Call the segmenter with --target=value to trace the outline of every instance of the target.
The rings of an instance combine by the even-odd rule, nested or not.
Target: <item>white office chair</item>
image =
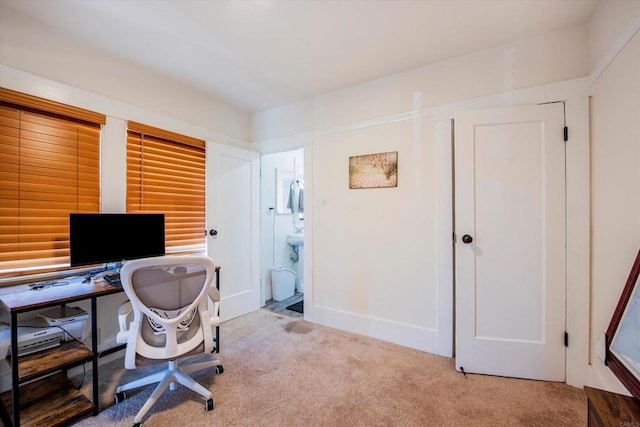
[[[142,419],[168,386],[175,391],[176,381],[206,398],[205,411],[214,409],[214,402],[211,392],[187,375],[192,372],[207,368],[214,368],[214,373],[223,373],[223,367],[218,359],[187,365],[178,366],[178,359],[200,353],[214,353],[217,345],[213,337],[215,329],[219,324],[219,291],[212,285],[215,274],[214,262],[206,256],[163,256],[126,262],[120,271],[123,289],[129,298],[118,310],[119,330],[115,341],[126,345],[125,356],[125,369],[135,369],[138,365],[161,362],[168,362],[167,369],[117,387],[116,392],[116,404],[126,398],[126,391],[153,383],[158,383],[154,391],[134,418],[134,427],[139,426]],[[133,310],[133,320],[129,316]]]

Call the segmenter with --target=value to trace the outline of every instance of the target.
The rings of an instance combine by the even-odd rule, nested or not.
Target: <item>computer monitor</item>
[[[72,267],[120,262],[133,259],[165,255],[165,229],[164,214],[150,214],[146,213],[126,214],[98,213],[70,213],[69,221],[70,263]]]

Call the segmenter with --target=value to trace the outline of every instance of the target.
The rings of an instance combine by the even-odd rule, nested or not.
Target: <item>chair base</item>
[[[159,398],[166,389],[175,390],[177,382],[206,398],[205,410],[209,411],[214,409],[215,405],[211,392],[191,378],[188,374],[197,371],[208,368],[215,367],[215,374],[221,374],[224,370],[218,359],[209,361],[182,366],[181,368],[175,360],[169,361],[167,369],[133,381],[117,387],[115,399],[116,404],[126,399],[126,391],[145,386],[151,384],[158,383],[153,392],[139,411],[134,418],[134,427],[139,426],[142,419]]]

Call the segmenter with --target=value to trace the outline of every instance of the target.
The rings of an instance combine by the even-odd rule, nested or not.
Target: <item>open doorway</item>
[[[304,148],[294,150],[262,155],[261,160],[261,269],[262,307],[296,317],[303,317],[304,276]]]

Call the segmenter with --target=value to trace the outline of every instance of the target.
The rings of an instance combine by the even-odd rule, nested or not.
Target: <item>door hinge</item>
[[[568,128],[566,125],[564,128],[564,140],[565,142],[568,141]]]
[[[564,343],[565,347],[568,347],[569,345],[569,336],[568,332],[565,331],[564,336]]]
[[[454,233],[452,233],[453,242],[454,244],[457,243],[457,239],[455,231]]]

